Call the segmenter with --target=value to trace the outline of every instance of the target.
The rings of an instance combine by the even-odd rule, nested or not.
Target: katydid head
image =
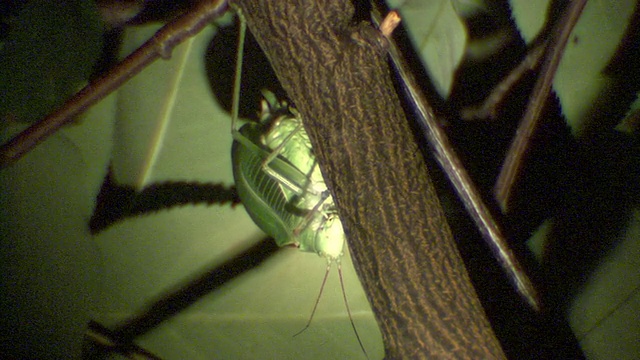
[[[315,235],[314,250],[318,255],[326,258],[330,262],[339,262],[343,255],[345,240],[344,230],[337,214],[333,213],[324,218],[324,217]]]
[[[278,100],[275,94],[269,90],[263,88],[261,91],[263,98],[260,104],[260,110],[258,114],[259,119],[261,123],[266,124],[270,123],[273,119],[283,115],[291,114],[289,106],[286,100]]]

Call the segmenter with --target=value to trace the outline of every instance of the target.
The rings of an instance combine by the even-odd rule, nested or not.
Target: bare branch
[[[352,25],[353,9],[350,1],[334,0],[321,2],[289,0],[238,0],[252,32],[269,59],[283,86],[301,114],[326,182],[336,202],[356,271],[368,296],[382,333],[387,358],[467,358],[504,359],[504,354],[486,318],[459,254],[413,132],[394,88],[387,59],[388,41],[382,33],[368,24]]]
[[[221,15],[227,8],[227,0],[207,0],[199,3],[196,8],[166,25],[142,46],[109,71],[99,78],[86,86],[72,97],[60,108],[27,129],[0,147],[0,169],[9,165],[18,160],[25,154],[80,114],[115,90],[151,63],[159,58],[168,59],[174,47],[183,41],[199,32],[213,19]]]
[[[479,106],[469,107],[461,110],[461,118],[465,120],[470,120],[485,119],[494,120],[497,116],[499,106],[505,98],[506,95],[521,78],[525,74],[529,71],[535,69],[538,65],[546,47],[546,42],[537,44],[529,50],[526,56],[517,67],[512,70],[500,83],[496,85],[489,96]]]
[[[540,76],[537,81],[521,122],[502,167],[494,188],[495,197],[503,212],[507,213],[512,190],[523,164],[523,159],[529,146],[529,141],[532,136],[544,109],[553,81],[556,71],[560,62],[566,45],[571,32],[578,20],[587,1],[583,0],[574,0],[569,3],[558,23],[547,49]]]
[[[482,198],[478,189],[469,175],[436,117],[428,101],[421,91],[394,41],[389,41],[389,51],[394,65],[403,81],[403,87],[415,110],[416,115],[421,121],[421,128],[433,151],[436,159],[453,185],[457,194],[461,199],[493,254],[509,278],[513,286],[534,310],[539,311],[541,307],[540,297],[532,282],[517,257],[510,248],[503,231]]]

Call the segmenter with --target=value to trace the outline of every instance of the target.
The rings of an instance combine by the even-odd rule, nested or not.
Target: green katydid
[[[327,267],[320,291],[307,324],[296,336],[308,328],[314,316],[332,264],[337,266],[344,301],[351,324],[362,351],[368,357],[353,321],[345,293],[341,267],[341,260],[345,244],[345,234],[333,199],[328,190],[315,157],[299,113],[284,102],[279,102],[273,93],[264,91],[259,123],[248,123],[236,130],[244,37],[246,30],[246,25],[240,9],[236,9],[240,24],[240,30],[232,106],[232,133],[234,140],[232,148],[233,173],[238,193],[247,211],[254,221],[264,232],[273,237],[279,246],[294,245],[303,251],[316,253],[327,259]]]

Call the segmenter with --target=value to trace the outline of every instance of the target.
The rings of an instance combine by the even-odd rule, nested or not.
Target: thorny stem
[[[58,130],[64,125],[73,121],[74,117],[82,113],[115,90],[158,58],[169,59],[174,47],[190,37],[195,35],[214,19],[226,11],[228,0],[207,0],[201,2],[192,10],[166,25],[144,44],[113,68],[96,80],[90,83],[72,97],[66,101],[64,105],[37,123],[31,126],[0,147],[0,169],[10,165]]]
[[[523,117],[502,167],[494,188],[494,194],[499,205],[504,213],[508,212],[508,208],[511,195],[517,177],[522,167],[525,153],[529,146],[529,141],[532,136],[546,103],[553,81],[554,77],[571,32],[578,20],[588,0],[575,0],[570,2],[559,20],[548,46],[542,67],[540,76],[536,83]]]

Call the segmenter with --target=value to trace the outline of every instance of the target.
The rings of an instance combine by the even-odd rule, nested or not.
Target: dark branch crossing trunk
[[[504,358],[504,354],[491,328],[469,279],[444,216],[422,156],[393,86],[387,59],[385,38],[369,24],[354,24],[352,18],[354,10],[351,1],[239,0],[250,28],[272,64],[284,88],[301,114],[328,184],[337,204],[357,272],[367,294],[382,332],[387,358],[472,359]]]

